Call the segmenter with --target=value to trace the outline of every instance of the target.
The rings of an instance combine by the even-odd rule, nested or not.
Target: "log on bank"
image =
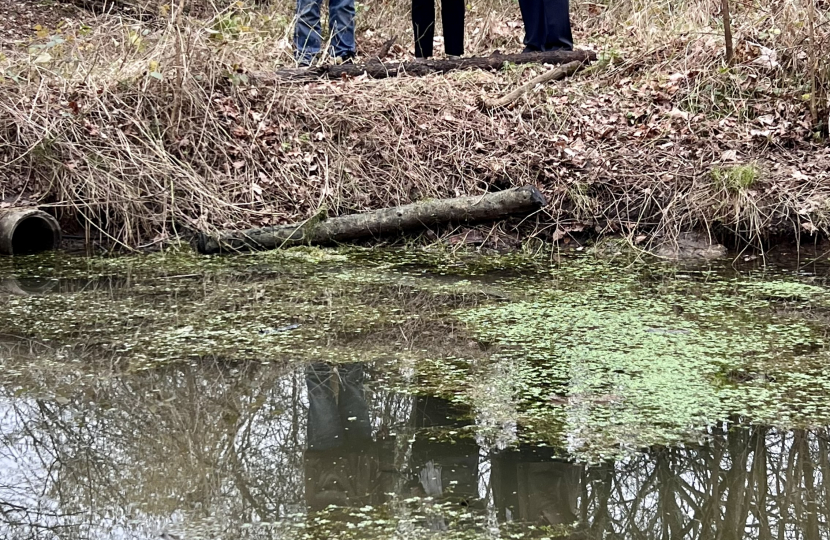
[[[364,75],[374,79],[393,77],[401,75],[424,76],[433,73],[446,73],[451,71],[475,69],[488,70],[498,70],[503,68],[505,64],[564,64],[575,62],[586,64],[596,60],[596,52],[584,50],[564,51],[553,51],[503,55],[495,54],[484,57],[474,57],[403,62],[386,61],[374,59],[362,64],[323,65],[308,68],[282,69],[272,73],[252,73],[253,78],[260,82],[272,82],[276,80],[309,81],[323,78],[334,79],[358,77]]]
[[[497,220],[513,215],[526,215],[541,209],[546,202],[543,196],[534,186],[526,186],[483,195],[425,201],[402,206],[331,218],[313,218],[304,223],[238,231],[221,232],[213,235],[204,233],[199,235],[196,246],[199,252],[206,254],[250,250],[263,250],[300,245],[321,245],[341,243],[396,234],[410,233],[422,230],[428,227],[456,223],[468,223]]]

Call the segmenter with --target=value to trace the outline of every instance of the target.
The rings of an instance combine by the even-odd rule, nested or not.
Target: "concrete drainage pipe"
[[[60,225],[54,217],[40,210],[33,208],[19,208],[15,209],[0,210],[0,255],[13,255],[28,254],[58,249],[61,239],[61,232]]]

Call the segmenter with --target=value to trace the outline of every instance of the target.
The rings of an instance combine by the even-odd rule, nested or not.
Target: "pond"
[[[115,258],[85,258],[55,254],[0,259],[0,533],[4,538],[123,539],[398,538],[830,538],[830,353],[825,345],[830,309],[826,266],[801,262],[765,265],[727,261],[680,266],[625,257],[497,255],[443,252],[299,249],[216,258],[177,253]]]

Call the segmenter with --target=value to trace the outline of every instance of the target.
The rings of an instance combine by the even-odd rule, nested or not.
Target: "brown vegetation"
[[[499,72],[465,72],[377,81],[362,79],[259,85],[246,74],[290,65],[290,2],[216,6],[134,3],[127,12],[114,3],[98,14],[77,8],[72,15],[38,23],[34,0],[16,0],[2,9],[22,6],[29,11],[27,38],[0,46],[0,204],[41,203],[104,242],[132,248],[157,244],[188,229],[239,228],[302,221],[327,208],[330,216],[427,199],[477,193],[534,183],[549,199],[544,218],[534,223],[536,235],[559,240],[572,230],[670,233],[697,227],[722,226],[750,243],[772,232],[830,232],[830,152],[826,146],[828,63],[819,53],[830,43],[830,14],[821,0],[773,2],[764,7],[732,3],[734,67],[726,69],[719,0],[613,0],[572,5],[577,44],[599,52],[600,62],[571,79],[532,90],[507,109],[483,112],[476,104],[483,97],[501,96],[549,68],[511,65]],[[505,0],[474,1],[468,19],[468,55],[519,51],[522,29],[516,5]],[[399,60],[409,58],[408,2],[392,0],[361,5],[358,34],[360,53],[370,59],[392,35],[398,37],[387,58]]]

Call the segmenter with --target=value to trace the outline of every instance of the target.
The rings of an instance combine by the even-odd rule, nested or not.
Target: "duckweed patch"
[[[596,457],[694,438],[707,426],[725,419],[743,417],[762,423],[777,425],[822,425],[830,420],[830,408],[824,398],[830,390],[821,330],[805,321],[779,319],[770,308],[779,297],[819,305],[826,301],[826,291],[818,287],[779,279],[762,283],[700,275],[669,281],[615,270],[609,263],[581,260],[559,269],[559,276],[534,288],[525,282],[525,300],[460,309],[455,312],[477,339],[500,346],[499,357],[520,366],[515,382],[518,420],[528,440],[544,440],[552,445]],[[723,377],[724,370],[766,374],[746,379]]]
[[[339,252],[300,248],[284,251],[224,258],[203,257],[188,253],[119,259],[82,259],[47,256],[5,264],[7,296],[0,312],[0,323],[7,334],[57,343],[82,343],[128,360],[133,370],[193,357],[215,356],[241,361],[283,360],[306,361],[317,359],[339,362],[364,360],[367,356],[400,353],[409,339],[401,327],[424,334],[430,325],[440,326],[441,314],[450,307],[476,303],[499,293],[485,283],[444,276],[442,271],[429,276],[411,272],[412,258],[403,253],[373,258],[359,250]],[[361,340],[361,348],[345,345]],[[361,263],[343,263],[353,256]],[[436,312],[434,322],[424,315]],[[44,279],[54,286],[43,287]]]
[[[415,497],[393,500],[379,507],[368,505],[358,508],[330,507],[310,515],[300,513],[289,515],[278,521],[257,521],[240,524],[207,519],[194,523],[189,521],[184,527],[171,529],[171,533],[190,538],[233,538],[241,540],[293,538],[299,540],[316,540],[322,538],[336,538],[347,540],[386,538],[409,540],[428,538],[439,540],[478,540],[495,537],[548,540],[561,537],[565,538],[572,529],[563,525],[555,527],[513,522],[494,526],[492,517],[471,511],[455,502],[443,502]]]

